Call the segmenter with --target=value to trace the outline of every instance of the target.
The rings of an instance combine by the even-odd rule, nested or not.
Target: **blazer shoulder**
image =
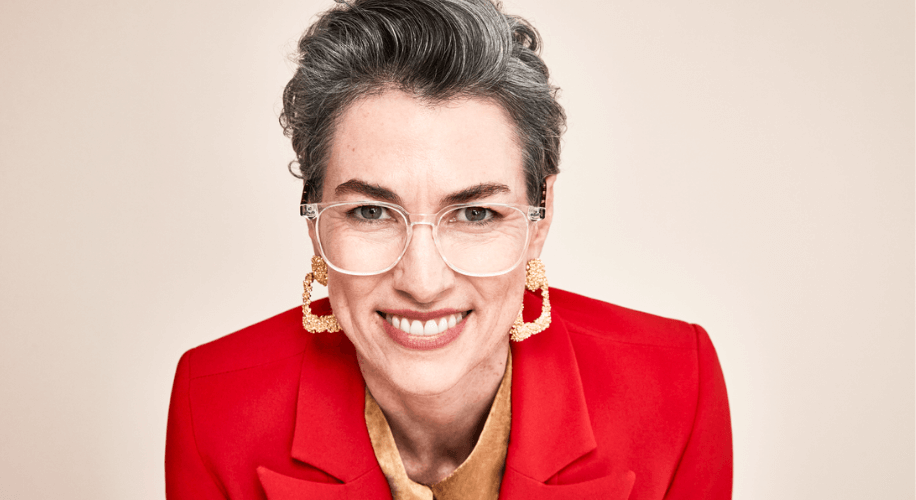
[[[556,311],[571,335],[586,335],[603,338],[608,341],[651,346],[696,349],[699,327],[683,321],[672,319],[630,309],[559,289],[550,288],[551,308]]]
[[[311,340],[311,336],[303,329],[301,321],[301,308],[297,307],[280,313],[270,318],[189,350],[184,356],[188,361],[190,379],[251,368],[300,354],[305,350]],[[317,300],[312,308],[324,309],[327,304],[319,304]]]

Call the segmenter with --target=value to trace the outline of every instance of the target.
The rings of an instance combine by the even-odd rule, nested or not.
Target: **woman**
[[[731,435],[724,383],[712,344],[701,328],[550,289],[539,256],[550,227],[564,115],[537,50],[539,36],[521,19],[505,15],[487,0],[367,0],[341,5],[320,17],[299,42],[299,68],[285,90],[282,123],[292,141],[304,185],[300,213],[306,217],[315,256],[304,283],[303,306],[186,353],[179,364],[170,409],[166,457],[168,498],[483,498],[728,498],[731,490]],[[329,300],[310,302],[314,280],[328,287]]]

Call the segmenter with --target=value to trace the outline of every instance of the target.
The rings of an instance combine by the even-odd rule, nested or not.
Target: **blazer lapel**
[[[588,498],[598,498],[606,500],[624,500],[628,499],[635,481],[635,474],[631,471],[624,473],[611,475],[580,483],[559,485],[548,485],[525,476],[518,472],[507,468],[503,478],[500,499],[506,498],[558,500],[576,500]]]
[[[318,499],[327,500],[340,500],[370,498],[374,499],[385,498],[390,498],[388,494],[388,485],[380,470],[371,471],[349,482],[342,484],[336,484],[312,482],[285,476],[262,466],[256,470],[268,500]]]
[[[291,456],[296,459],[320,469],[345,483],[349,482],[378,467],[364,420],[364,382],[357,364],[354,347],[342,333],[322,333],[314,334],[302,333],[311,336],[312,344],[305,352],[301,372],[295,428]],[[312,304],[317,314],[326,314],[330,312],[327,299]]]
[[[565,326],[560,318],[554,317],[548,329],[519,343],[513,343],[512,424],[507,461],[507,476],[511,477],[510,469],[542,484],[562,469],[597,446],[591,425],[575,354]],[[524,300],[526,321],[531,321],[540,313],[540,297],[526,291]],[[516,493],[511,488],[503,492]]]

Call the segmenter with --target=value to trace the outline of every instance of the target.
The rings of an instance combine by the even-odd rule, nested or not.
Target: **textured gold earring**
[[[303,316],[302,324],[305,329],[312,333],[317,333],[325,331],[333,333],[340,331],[340,327],[335,316],[331,314],[324,316],[318,316],[313,314],[310,307],[311,301],[312,282],[316,281],[323,286],[327,286],[328,282],[327,265],[321,256],[315,255],[311,259],[312,268],[312,272],[307,274],[303,282],[302,308]]]
[[[530,323],[525,323],[522,315],[523,305],[510,331],[510,339],[517,342],[521,341],[548,328],[551,322],[548,282],[546,276],[545,266],[540,259],[531,259],[526,266],[526,288],[533,292],[540,288],[542,299],[541,314],[536,320]]]

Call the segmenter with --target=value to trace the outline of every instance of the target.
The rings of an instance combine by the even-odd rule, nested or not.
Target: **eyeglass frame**
[[[461,274],[471,277],[491,277],[505,274],[516,268],[524,258],[524,249],[515,263],[504,271],[492,273],[470,273],[456,268],[443,254],[437,235],[438,227],[443,215],[450,211],[464,208],[477,207],[482,205],[508,207],[518,210],[526,215],[527,221],[525,248],[530,244],[531,226],[546,218],[546,202],[547,178],[542,181],[542,187],[539,206],[506,204],[500,203],[468,203],[452,205],[443,208],[434,214],[412,214],[399,205],[380,201],[364,200],[321,203],[307,203],[306,197],[308,184],[304,181],[300,204],[300,216],[306,217],[308,221],[316,222],[321,213],[329,208],[342,205],[361,204],[380,206],[393,209],[404,215],[407,223],[407,237],[403,249],[400,254],[390,266],[380,271],[362,273],[349,271],[340,268],[329,261],[325,254],[320,236],[316,233],[318,241],[319,251],[329,267],[341,273],[356,276],[372,276],[384,273],[394,268],[401,260],[406,253],[412,239],[413,225],[427,225],[431,227],[433,240],[439,255],[449,268]],[[414,221],[415,216],[422,220]]]

